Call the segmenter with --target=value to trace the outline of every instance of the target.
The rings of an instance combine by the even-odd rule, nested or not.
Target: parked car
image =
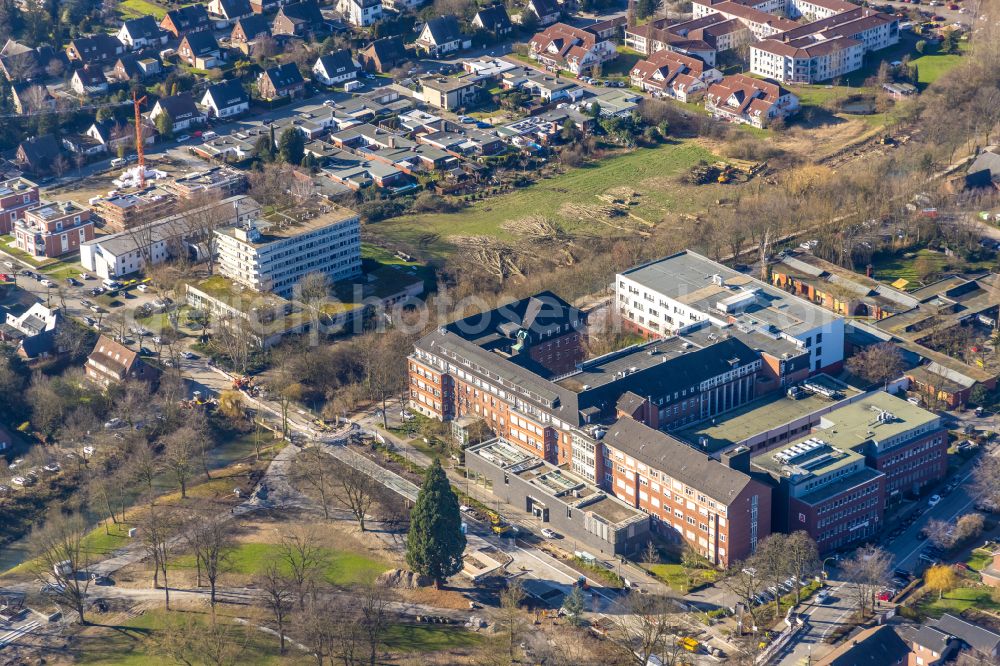
[[[816,596],[817,602],[821,604],[825,604],[829,601],[831,597],[831,593],[828,589],[824,588],[819,591]]]
[[[137,290],[144,293],[148,291],[149,289],[148,285],[144,284],[140,284],[137,286]]]
[[[928,506],[933,507],[937,505],[941,500],[941,496],[937,494],[931,496],[928,500]]]
[[[558,534],[550,528],[543,528],[541,531],[542,535],[548,538],[553,539],[558,537]]]

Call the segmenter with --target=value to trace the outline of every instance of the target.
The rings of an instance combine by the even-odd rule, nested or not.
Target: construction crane
[[[145,176],[144,145],[140,109],[142,104],[146,101],[147,97],[145,96],[138,98],[137,93],[133,90],[133,96],[135,119],[136,143],[137,161],[139,172],[139,178],[140,188],[145,188]]]

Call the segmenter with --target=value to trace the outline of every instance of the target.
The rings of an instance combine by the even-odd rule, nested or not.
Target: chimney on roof
[[[751,451],[749,447],[744,446],[740,446],[736,448],[722,453],[720,457],[722,463],[731,469],[749,474],[750,468]]]

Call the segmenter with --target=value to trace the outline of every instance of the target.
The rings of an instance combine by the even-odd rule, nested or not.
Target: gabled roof
[[[230,80],[217,83],[210,86],[206,91],[206,95],[210,95],[215,105],[219,108],[226,108],[249,102],[249,96],[238,80]]]
[[[39,137],[32,137],[24,141],[20,144],[20,148],[23,152],[28,163],[34,167],[47,166],[61,153],[58,140],[51,134],[47,134]]]
[[[663,432],[652,428],[625,416],[610,426],[602,441],[607,445],[700,491],[717,501],[729,506],[753,479],[750,475],[735,470]]]
[[[929,625],[923,625],[913,637],[913,643],[917,646],[936,652],[939,654],[944,654],[951,639],[950,635],[939,630]]]
[[[248,0],[217,0],[222,16],[230,19],[251,14],[252,9]]]
[[[346,49],[342,49],[319,57],[316,64],[321,66],[324,72],[328,74],[336,73],[338,69],[345,68],[353,70],[358,69],[353,61],[350,50]]]
[[[174,120],[187,116],[194,115],[198,115],[198,110],[194,101],[190,93],[182,93],[162,98],[156,104]]]
[[[309,23],[314,27],[319,27],[323,20],[322,15],[318,6],[313,0],[302,0],[284,6],[279,9],[279,15],[283,15],[294,23]]]
[[[146,16],[125,20],[123,25],[133,39],[154,39],[159,37],[162,31],[160,27],[152,16]]]
[[[267,78],[276,89],[280,89],[290,87],[305,82],[297,67],[294,63],[287,63],[279,66],[269,68],[262,73],[261,76]]]
[[[120,52],[123,47],[122,43],[116,38],[110,35],[103,33],[99,33],[91,36],[80,37],[72,40],[71,44],[83,60],[87,62],[109,59]]]
[[[950,614],[944,614],[933,626],[937,629],[961,640],[977,651],[987,656],[997,656],[1000,651],[1000,635],[983,627],[974,624]]]
[[[102,334],[98,340],[93,351],[88,358],[96,361],[107,367],[127,373],[142,362],[137,352]]]
[[[260,34],[271,34],[271,28],[266,18],[260,14],[253,14],[253,15],[239,18],[234,26],[234,32],[238,25],[245,36],[250,40]]]
[[[893,666],[897,664],[905,664],[910,651],[908,646],[899,636],[892,626],[879,626],[862,632],[820,661],[823,666]]]
[[[107,83],[107,79],[100,67],[88,65],[78,69],[74,73],[74,77],[79,79],[82,85],[87,86],[97,86]]]
[[[530,0],[529,4],[534,10],[536,14],[540,18],[554,14],[559,14],[560,10],[555,0]]]
[[[369,51],[382,62],[390,62],[400,60],[406,58],[406,52],[402,37],[388,37],[373,41],[364,50]]]
[[[429,20],[425,25],[425,31],[428,32],[432,41],[435,45],[439,45],[461,39],[461,33],[458,21],[456,17],[452,15],[445,15]]]
[[[476,15],[485,30],[495,32],[512,28],[512,24],[508,14],[506,8],[503,4],[498,4],[480,9]]]
[[[192,52],[196,56],[203,56],[220,50],[212,31],[200,31],[187,34],[184,38]]]
[[[192,30],[206,25],[210,22],[205,5],[195,4],[171,10],[166,13],[165,19],[169,18],[171,22],[178,31]]]

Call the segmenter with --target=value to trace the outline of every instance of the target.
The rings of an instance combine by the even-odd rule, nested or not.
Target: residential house
[[[56,106],[56,99],[44,84],[28,82],[16,82],[11,85],[11,96],[13,105],[16,112],[22,114],[27,114],[39,112],[46,110],[54,110]]]
[[[931,626],[940,632],[958,640],[960,649],[969,651],[971,657],[987,660],[991,663],[996,663],[1000,658],[1000,634],[951,614],[946,613]]]
[[[230,80],[210,85],[201,100],[200,106],[206,109],[208,117],[224,118],[238,115],[245,112],[249,109],[249,96],[238,80]]]
[[[269,68],[259,75],[257,81],[258,94],[263,99],[268,101],[284,97],[296,97],[302,95],[305,89],[305,83],[295,63],[287,63],[282,65]]]
[[[8,81],[15,82],[36,77],[43,69],[43,64],[38,61],[36,51],[31,47],[20,43],[13,39],[8,39],[0,51],[0,70]]]
[[[964,181],[965,187],[973,188],[980,187],[997,187],[1000,182],[1000,153],[989,150],[982,150],[967,169]]]
[[[409,58],[401,37],[388,37],[376,40],[358,52],[358,58],[363,69],[380,73],[386,73],[406,62]]]
[[[274,12],[282,5],[287,4],[288,0],[250,0],[250,5],[253,12],[258,15],[265,14],[269,14]]]
[[[63,147],[71,153],[86,157],[96,156],[106,152],[107,147],[86,133],[69,133],[61,136],[61,142]]]
[[[472,26],[477,29],[489,33],[495,38],[499,39],[511,33],[513,29],[513,25],[510,19],[505,6],[502,4],[496,4],[479,9],[472,21]]]
[[[337,0],[336,8],[339,13],[352,25],[356,27],[367,27],[375,23],[383,17],[383,8],[381,0]]]
[[[205,6],[200,4],[194,4],[168,11],[161,21],[160,26],[175,37],[180,38],[190,33],[210,29],[212,25]]]
[[[723,75],[716,69],[707,66],[702,60],[668,50],[663,50],[655,53],[647,59],[637,62],[629,74],[632,85],[656,96],[664,96],[687,102],[699,97],[707,90],[708,86],[721,80]]]
[[[119,58],[110,72],[110,77],[121,82],[134,80],[141,81],[159,74],[163,71],[161,62],[156,57],[142,57],[132,54],[127,54]]]
[[[31,137],[23,141],[17,148],[15,159],[15,163],[26,172],[34,174],[47,174],[51,172],[54,162],[63,155],[59,143],[53,135],[49,134],[38,137]]]
[[[617,51],[614,43],[609,40],[601,40],[593,33],[561,23],[556,23],[532,38],[529,44],[531,57],[548,67],[561,70],[567,70],[576,75],[585,74],[593,68],[617,57]]]
[[[252,16],[240,18],[235,23],[230,38],[230,43],[235,47],[247,52],[250,50],[250,45],[258,39],[262,37],[271,35],[271,30],[270,25],[266,18],[260,14],[253,14]]]
[[[427,4],[427,0],[382,0],[382,5],[384,9],[401,13],[408,11],[416,11],[425,4]]]
[[[524,12],[530,11],[537,15],[539,26],[548,26],[558,21],[562,14],[562,10],[556,0],[529,0],[525,7],[523,12],[519,15],[519,20],[523,20]]]
[[[75,70],[70,80],[70,86],[73,91],[80,95],[89,96],[106,94],[108,90],[108,81],[103,71],[99,66],[93,65],[87,65],[83,67]]]
[[[57,332],[64,320],[58,309],[46,307],[42,302],[36,302],[23,312],[19,314],[7,311],[5,324],[0,325],[0,340],[9,339],[18,341],[18,355],[28,361],[47,357],[58,350],[56,343]],[[0,450],[5,448],[4,442],[0,441]],[[6,433],[0,429],[0,440]]]
[[[312,68],[313,79],[329,86],[343,83],[357,78],[359,66],[353,59],[350,50],[344,49],[332,53],[320,56]]]
[[[473,77],[441,77],[421,79],[421,94],[424,102],[436,108],[451,111],[468,108],[476,105],[480,100],[483,90],[480,79]]]
[[[798,97],[775,83],[758,79],[742,74],[736,74],[725,77],[720,81],[710,86],[705,95],[705,106],[714,117],[762,128],[777,119],[784,118],[798,110],[799,104]]]
[[[73,39],[66,48],[67,59],[84,64],[99,64],[112,62],[126,50],[124,44],[115,37],[104,33],[99,33],[94,35]]]
[[[10,82],[16,82],[34,78],[40,76],[53,61],[59,61],[63,67],[66,63],[66,56],[49,45],[44,44],[34,48],[29,47],[9,38],[0,51],[0,71]]]
[[[301,1],[288,4],[280,8],[272,24],[272,34],[279,35],[302,37],[319,32],[324,28],[324,21],[318,6],[314,0],[301,0]]]
[[[38,185],[31,181],[21,177],[18,177],[0,182],[0,234],[5,235],[11,233],[14,222],[22,217],[27,210],[37,205],[39,201],[39,190]]]
[[[149,114],[149,120],[154,123],[159,116],[165,114],[171,119],[173,134],[187,129],[192,126],[204,124],[206,118],[198,109],[194,100],[190,93],[181,93],[176,95],[163,98],[157,101],[154,107]]]
[[[142,17],[125,20],[116,37],[130,50],[137,50],[149,47],[155,47],[166,44],[169,36],[157,23],[152,16],[147,15]]]
[[[123,124],[111,119],[94,122],[86,131],[86,135],[92,138],[109,152],[117,152],[120,145],[129,148],[134,147],[136,134],[134,122],[130,121]],[[145,122],[142,126],[144,145],[152,144],[155,139],[155,129]]]
[[[15,244],[18,249],[38,259],[58,257],[78,250],[81,244],[94,238],[94,225],[90,210],[72,201],[62,201],[44,203],[25,212],[25,216],[14,223]]]
[[[461,32],[457,18],[452,15],[447,15],[428,20],[424,25],[415,43],[415,48],[431,57],[439,58],[450,53],[456,52],[462,48],[464,37]]]
[[[585,26],[586,30],[594,34],[600,40],[615,40],[622,37],[624,27],[627,23],[626,16],[619,16],[614,18],[598,22]]]
[[[533,68],[524,67],[512,70],[504,74],[500,84],[502,89],[507,90],[519,89],[539,98],[543,102],[555,102],[563,100],[576,101],[583,97],[585,91],[575,80],[551,74],[544,74]]]
[[[866,629],[839,645],[830,653],[814,662],[815,666],[906,666],[910,651],[909,647],[892,626],[883,625]],[[924,662],[923,666],[932,666],[932,662]]]
[[[178,48],[178,55],[180,59],[192,67],[199,69],[207,69],[218,67],[222,62],[223,58],[221,50],[211,30],[190,32],[184,36]]]
[[[911,641],[911,649],[906,662],[907,666],[939,666],[952,660],[961,647],[960,642],[956,640],[950,635],[930,625],[924,625],[916,632]]]
[[[215,28],[223,28],[233,23],[242,18],[253,15],[253,11],[250,4],[249,0],[210,0],[207,6],[207,12],[210,18],[215,24]]]
[[[85,367],[85,376],[92,381],[106,387],[130,379],[134,379],[156,383],[161,373],[156,367],[146,364],[137,352],[113,340],[105,335],[101,335],[87,361]]]

